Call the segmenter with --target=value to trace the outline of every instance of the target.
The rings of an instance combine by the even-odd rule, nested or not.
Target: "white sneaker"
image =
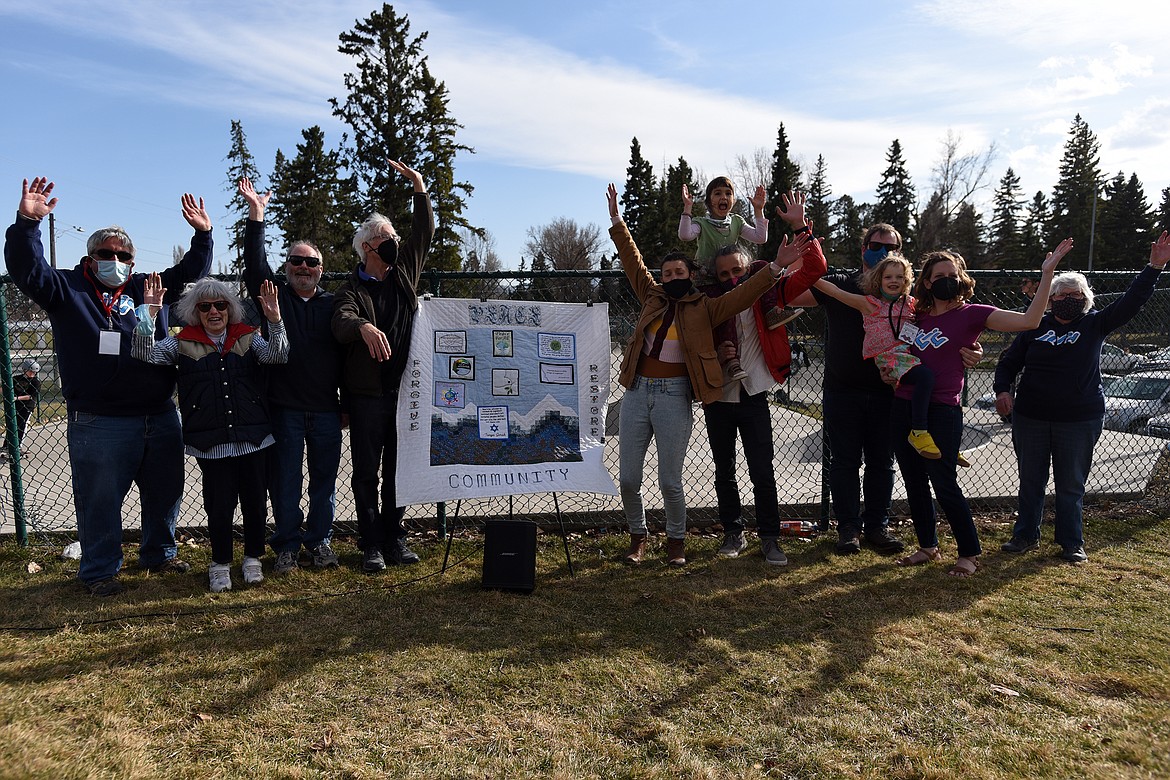
[[[230,574],[230,565],[212,563],[209,568],[209,584],[211,592],[218,593],[231,590],[232,586]]]
[[[244,584],[253,585],[263,582],[264,578],[263,574],[262,563],[258,558],[250,557],[244,557],[242,567]]]

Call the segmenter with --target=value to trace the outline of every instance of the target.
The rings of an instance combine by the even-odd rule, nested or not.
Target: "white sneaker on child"
[[[259,559],[252,557],[245,557],[243,560],[242,569],[244,582],[248,585],[253,585],[261,583],[264,579],[262,565]]]
[[[232,586],[230,574],[230,565],[212,563],[209,568],[209,586],[212,593],[219,593],[231,590]]]

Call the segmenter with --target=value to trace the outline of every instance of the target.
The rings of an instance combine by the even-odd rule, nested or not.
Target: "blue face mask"
[[[872,268],[888,256],[888,250],[884,248],[877,250],[866,249],[863,253],[863,262],[867,268]]]
[[[94,276],[104,285],[111,288],[118,288],[126,283],[130,275],[131,265],[115,260],[104,261],[95,259],[92,269]]]

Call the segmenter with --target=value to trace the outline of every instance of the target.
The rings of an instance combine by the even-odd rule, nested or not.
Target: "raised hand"
[[[683,183],[682,187],[683,213],[690,216],[693,212],[693,198],[690,193],[687,185]]]
[[[19,214],[29,219],[40,220],[54,209],[58,201],[56,197],[49,198],[55,184],[44,177],[35,177],[31,184],[26,178],[22,182],[22,194],[18,209]]]
[[[1165,267],[1170,258],[1170,233],[1163,231],[1159,238],[1151,244],[1151,250],[1149,264],[1160,269]]]
[[[607,186],[607,200],[609,215],[611,219],[616,220],[620,219],[618,207],[618,199],[616,187],[612,182]]]
[[[806,213],[807,194],[797,191],[790,191],[782,194],[783,211],[777,206],[777,213],[784,221],[795,229],[803,228],[806,223]]]
[[[249,219],[256,221],[262,221],[265,209],[272,195],[271,189],[263,195],[257,193],[248,177],[243,177],[238,184],[238,190],[240,194],[249,205]]]
[[[183,218],[197,231],[210,231],[212,224],[204,206],[203,198],[196,199],[192,194],[186,193],[181,197]]]
[[[155,272],[147,276],[144,282],[143,303],[150,306],[150,313],[152,317],[156,316],[160,310],[167,290],[163,286],[163,282],[159,273]]]
[[[761,214],[766,201],[766,191],[762,185],[758,185],[752,197],[749,198],[749,201],[753,207],[754,213]]]
[[[410,180],[416,192],[425,192],[426,190],[421,174],[417,171],[409,167],[400,161],[388,160],[390,167],[401,175]]]
[[[1062,241],[1052,252],[1048,253],[1041,267],[1042,273],[1051,273],[1063,258],[1073,247],[1073,240],[1069,238]]]
[[[803,233],[794,237],[790,244],[787,236],[783,237],[775,259],[772,263],[773,269],[777,271],[792,264],[802,257],[812,247],[811,236],[807,233]]]
[[[281,319],[278,296],[278,290],[275,284],[270,280],[265,280],[261,286],[259,294],[259,300],[264,316],[272,323],[279,322]]]

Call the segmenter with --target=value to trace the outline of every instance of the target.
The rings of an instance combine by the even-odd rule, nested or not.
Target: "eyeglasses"
[[[223,300],[219,300],[215,301],[206,301],[197,303],[196,307],[200,312],[205,313],[210,312],[213,306],[218,312],[223,312],[227,310],[229,306],[228,302]]]
[[[868,242],[868,249],[871,251],[880,251],[884,249],[888,252],[896,252],[901,247],[897,244],[890,244],[873,241]]]
[[[287,258],[288,262],[295,266],[306,265],[310,268],[315,268],[319,266],[321,262],[320,259],[312,256],[292,255],[288,255]]]
[[[116,257],[120,261],[127,263],[132,262],[133,258],[133,254],[126,251],[117,251],[105,248],[97,249],[92,253],[98,258],[107,261],[112,260]]]

